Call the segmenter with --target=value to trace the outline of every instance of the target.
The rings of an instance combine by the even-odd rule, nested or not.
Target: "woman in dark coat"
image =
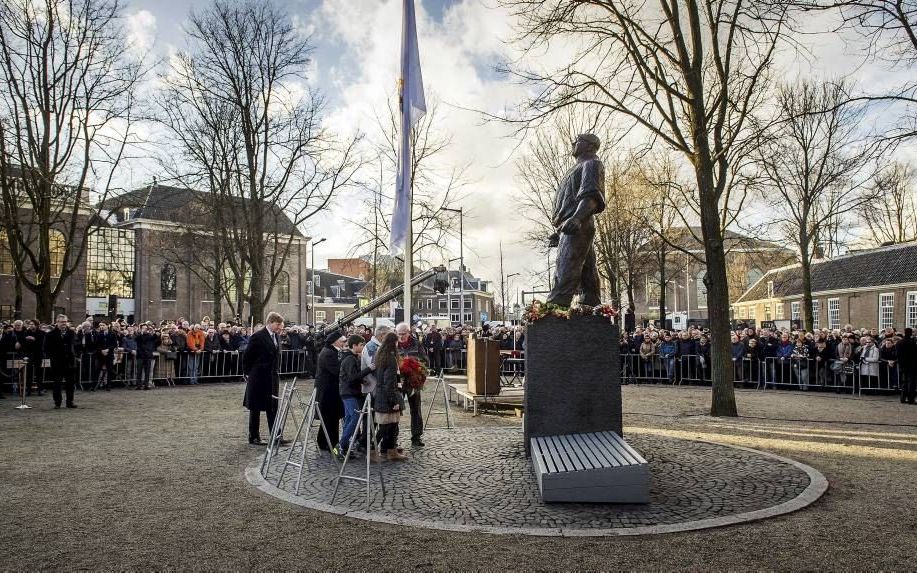
[[[380,449],[381,454],[386,456],[391,461],[402,461],[408,459],[397,447],[400,414],[404,409],[404,396],[399,386],[397,343],[398,339],[396,333],[388,333],[383,341],[375,356],[377,386],[373,394],[373,401],[375,422],[379,425]]]
[[[339,426],[344,413],[339,388],[340,362],[339,353],[346,342],[346,338],[337,330],[326,336],[325,344],[318,358],[315,381],[316,395],[316,400],[328,433],[328,440],[322,431],[318,432],[317,441],[318,447],[323,450],[330,451],[339,441],[340,435]]]

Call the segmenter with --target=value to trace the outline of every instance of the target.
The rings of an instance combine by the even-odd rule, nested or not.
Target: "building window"
[[[460,300],[458,299],[452,299],[450,305],[451,309],[454,310],[458,310],[460,305]]]
[[[277,281],[277,293],[279,303],[290,303],[290,276],[286,271],[282,271],[278,274]]]
[[[438,304],[439,311],[440,310],[447,310],[447,300],[445,299],[439,299]]]
[[[472,305],[473,301],[467,298],[464,302],[464,309],[467,310],[471,310],[473,309]]]
[[[432,310],[433,308],[433,299],[427,299],[427,310]]]
[[[14,264],[11,252],[9,248],[8,238],[5,229],[0,228],[0,274],[5,275],[13,275],[15,272]]]
[[[170,264],[165,264],[161,270],[161,299],[172,301],[176,300],[177,290],[177,281],[176,270],[174,266]]]
[[[334,315],[335,317],[335,321],[341,320],[344,316],[344,311],[335,311]]]
[[[316,289],[321,288],[321,276],[317,273],[315,273],[314,279],[315,287]]]
[[[106,297],[116,295],[121,298],[134,298],[133,285],[135,256],[133,231],[113,228],[99,228],[89,235],[86,262],[87,274],[86,281],[87,295],[93,297]]]
[[[800,310],[801,306],[799,301],[791,303],[791,320],[796,321],[800,320]]]
[[[54,230],[49,231],[49,248],[51,272],[51,277],[59,277],[62,273],[64,262],[64,256],[66,248],[66,244],[64,236],[60,231]]]
[[[0,305],[0,320],[10,321],[14,319],[14,312],[15,310],[13,305],[5,305]]]
[[[840,309],[839,298],[830,298],[827,300],[828,324],[828,328],[832,330],[840,328]]]
[[[756,318],[756,308],[755,306],[751,306],[748,310],[748,319],[751,320],[755,320]]]
[[[883,293],[879,295],[879,319],[878,324],[880,330],[894,326],[894,293]]]
[[[659,282],[660,282],[658,274],[654,276],[646,275],[646,286],[645,290],[646,296],[646,301],[648,308],[658,308],[660,295]]]
[[[769,304],[765,304],[764,307],[764,320],[767,321],[771,321],[772,319],[772,314],[771,305]]]
[[[460,319],[459,314],[450,314],[450,321],[453,323],[459,323],[460,321]]]
[[[466,324],[470,324],[473,322],[472,315],[471,313],[465,313],[464,316],[464,321]]]
[[[768,300],[773,298],[774,288],[774,282],[772,281],[768,281],[767,284],[767,296]]]
[[[695,278],[696,288],[695,286],[697,301],[697,307],[700,309],[707,308],[707,288],[704,282],[704,277],[702,273]]]
[[[819,318],[820,310],[820,300],[812,300],[812,307],[813,323],[810,327],[814,330],[820,328],[820,316]]]
[[[907,292],[906,319],[906,327],[914,328],[917,327],[917,291]]]
[[[775,306],[775,320],[783,320],[784,318],[784,307],[782,303],[776,303]]]
[[[315,318],[316,322],[324,322],[324,321],[326,317],[326,312],[324,311],[315,311]]]
[[[738,315],[739,319],[746,319],[747,317],[747,307],[740,307],[738,311]]]

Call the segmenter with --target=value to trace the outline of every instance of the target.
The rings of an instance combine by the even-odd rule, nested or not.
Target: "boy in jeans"
[[[364,377],[373,371],[372,365],[361,369],[361,356],[366,340],[360,335],[351,335],[347,340],[345,348],[341,352],[340,368],[339,391],[344,407],[344,417],[343,430],[340,442],[336,448],[338,457],[343,457],[346,453],[355,432],[363,400],[362,385]]]

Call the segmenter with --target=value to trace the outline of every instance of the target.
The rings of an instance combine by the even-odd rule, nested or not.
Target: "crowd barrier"
[[[794,387],[804,390],[813,389],[824,389],[854,392],[858,394],[865,392],[893,392],[899,390],[897,364],[883,360],[869,364],[862,364],[851,361],[844,363],[834,360],[825,362],[812,358],[789,358],[769,357],[762,360],[746,358],[733,361],[733,381],[737,384],[752,385],[759,389]],[[622,382],[630,383],[710,384],[711,371],[708,357],[698,355],[664,356],[656,354],[645,356],[627,353],[621,355]]]
[[[830,360],[826,363],[813,359],[768,357],[762,360],[744,359],[733,362],[733,379],[735,383],[763,390],[780,388],[819,389],[849,392],[861,395],[865,392],[891,393],[899,389],[897,364],[883,360],[869,364]],[[226,381],[243,379],[240,351],[156,353],[149,366],[154,384],[169,384],[196,381]],[[667,357],[656,354],[648,356],[627,353],[621,355],[621,383],[664,383],[702,385],[711,383],[711,369],[708,358],[697,354]],[[132,353],[116,352],[110,357],[103,357],[98,353],[78,355],[73,366],[74,379],[80,389],[93,389],[106,382],[113,385],[130,386],[137,382],[142,364]],[[18,392],[18,381],[23,378],[33,385],[45,386],[46,379],[50,383],[48,360],[9,353],[0,366],[0,384],[12,385],[14,392]],[[311,376],[314,371],[313,359],[305,350],[285,350],[281,351],[279,370],[282,377]],[[466,350],[446,349],[433,359],[432,369],[444,368],[448,372],[464,372],[466,368]],[[522,352],[502,355],[501,374],[514,380],[524,378],[524,361]]]
[[[195,381],[242,380],[241,355],[239,351],[155,353],[153,360],[146,360],[153,383],[166,385]],[[77,354],[72,372],[77,387],[85,390],[97,388],[106,384],[121,386],[131,386],[137,383],[144,361],[129,352],[115,352],[110,356],[103,356],[97,353]],[[25,377],[31,384],[44,386],[46,381],[50,383],[49,362],[36,357],[25,362],[18,354],[9,354],[0,369],[3,383],[16,385],[25,368]],[[311,376],[313,372],[313,362],[305,350],[285,350],[281,351],[279,370],[282,377]]]

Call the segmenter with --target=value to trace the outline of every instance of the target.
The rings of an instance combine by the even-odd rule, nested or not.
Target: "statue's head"
[[[600,147],[600,140],[595,134],[580,134],[575,139],[573,143],[573,150],[572,154],[575,158],[588,153],[597,153]]]

